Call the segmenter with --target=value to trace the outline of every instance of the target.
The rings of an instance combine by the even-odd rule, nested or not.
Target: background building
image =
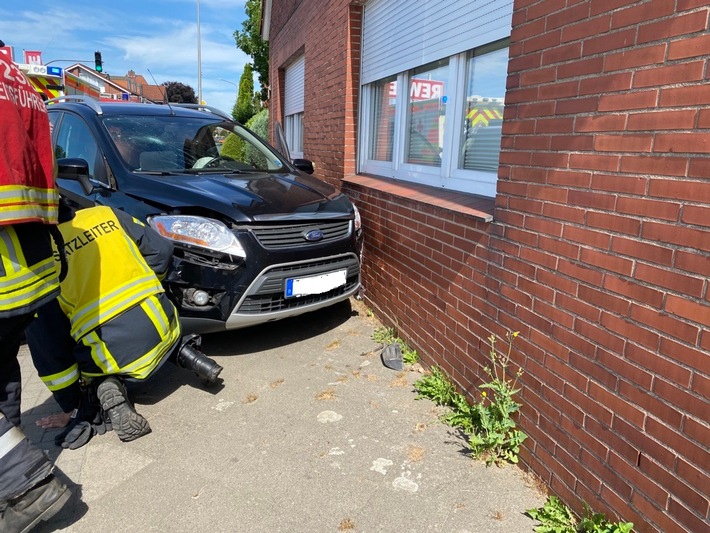
[[[596,510],[634,522],[638,531],[705,531],[709,520],[710,408],[710,120],[708,4],[697,0],[593,0],[588,2],[377,0],[266,0],[263,8],[270,48],[271,120],[283,123],[292,152],[314,161],[319,176],[347,191],[361,210],[366,237],[363,272],[366,302],[421,354],[426,364],[441,366],[469,395],[484,381],[488,335],[521,331],[514,361],[523,368],[520,425],[529,436],[521,460],[579,513],[584,500]]]
[[[85,94],[105,100],[144,101],[150,101],[160,103],[166,101],[165,87],[160,85],[149,85],[142,75],[138,75],[132,70],[128,72],[126,76],[110,76],[96,71],[81,64],[75,64],[65,70],[65,94]]]

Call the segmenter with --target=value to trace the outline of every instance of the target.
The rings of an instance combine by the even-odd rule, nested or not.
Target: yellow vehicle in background
[[[65,84],[64,69],[60,67],[36,64],[27,64],[15,63],[28,78],[44,101],[65,95]]]

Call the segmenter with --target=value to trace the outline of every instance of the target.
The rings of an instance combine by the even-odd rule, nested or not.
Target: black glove
[[[75,418],[60,434],[55,437],[55,444],[63,448],[72,450],[77,449],[85,445],[90,440],[94,433],[94,429],[88,421],[79,421]]]
[[[95,414],[93,420],[91,421],[91,425],[95,433],[99,435],[103,435],[104,433],[109,432],[113,430],[112,425],[108,416],[101,408]]]
[[[95,434],[102,435],[108,431],[112,431],[112,426],[107,416],[105,417],[97,402],[90,401],[90,394],[86,390],[82,397],[80,407],[75,410],[70,423],[62,432],[55,437],[55,444],[65,449],[77,449],[85,445]]]

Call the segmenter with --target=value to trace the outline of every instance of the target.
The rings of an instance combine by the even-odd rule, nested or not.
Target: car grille
[[[359,285],[359,261],[354,254],[331,259],[312,262],[278,266],[267,270],[252,284],[242,303],[234,312],[241,314],[260,314],[290,309],[305,306],[335,298],[352,290]],[[335,271],[347,268],[346,283],[342,286],[325,293],[291,298],[286,298],[284,294],[285,280],[289,278],[309,276]]]
[[[285,248],[310,244],[319,244],[326,243],[342,239],[350,236],[351,228],[351,224],[349,220],[343,221],[324,221],[312,223],[251,227],[249,228],[263,247],[267,249],[274,249]],[[313,230],[320,230],[323,234],[322,238],[316,241],[310,241],[305,238],[306,234]]]

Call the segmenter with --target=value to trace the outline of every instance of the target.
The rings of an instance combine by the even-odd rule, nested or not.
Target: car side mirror
[[[88,195],[94,192],[95,188],[89,178],[89,168],[86,160],[79,158],[62,158],[57,160],[58,174],[58,178],[74,180],[79,182],[85,194]]]
[[[314,167],[312,161],[305,159],[294,159],[293,164],[296,168],[308,174],[314,174]]]

